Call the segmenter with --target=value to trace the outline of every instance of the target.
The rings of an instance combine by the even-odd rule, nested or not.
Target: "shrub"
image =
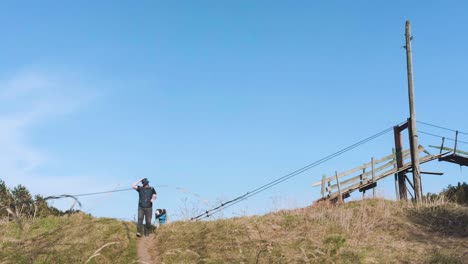
[[[447,198],[450,201],[461,204],[468,204],[468,184],[465,182],[461,183],[459,182],[457,186],[453,186],[449,185],[446,189],[443,190],[442,194],[444,194]]]

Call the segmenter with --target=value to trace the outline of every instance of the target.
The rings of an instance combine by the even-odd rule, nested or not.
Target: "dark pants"
[[[137,232],[141,234],[142,234],[143,224],[143,218],[145,218],[146,222],[145,226],[144,227],[144,234],[145,236],[149,236],[151,227],[152,213],[152,207],[146,208],[139,207],[138,210],[138,219]]]

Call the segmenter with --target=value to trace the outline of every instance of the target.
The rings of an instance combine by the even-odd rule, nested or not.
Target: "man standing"
[[[137,232],[136,235],[137,237],[141,237],[143,226],[143,219],[144,217],[146,222],[144,228],[144,233],[145,237],[149,237],[151,227],[152,211],[152,205],[156,198],[156,192],[153,187],[149,186],[149,182],[147,178],[142,178],[133,184],[132,186],[139,194],[138,218]],[[141,182],[142,186],[137,185]]]

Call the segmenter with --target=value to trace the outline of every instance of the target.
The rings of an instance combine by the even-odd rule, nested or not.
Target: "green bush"
[[[45,198],[40,195],[35,195],[33,198],[28,189],[24,185],[19,185],[10,190],[4,181],[0,179],[0,219],[18,220],[20,219],[38,217],[44,217],[52,215],[61,215],[69,213],[67,212],[63,212],[53,207],[49,206]]]
[[[447,197],[448,200],[456,203],[463,204],[468,204],[468,184],[465,182],[461,183],[459,182],[457,186],[453,186],[449,185],[446,189],[443,190],[442,194]]]

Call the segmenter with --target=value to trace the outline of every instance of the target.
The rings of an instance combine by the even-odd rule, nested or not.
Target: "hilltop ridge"
[[[416,208],[412,203],[397,202],[379,199],[356,201],[336,206],[324,202],[306,208],[291,210],[285,210],[261,216],[246,217],[209,221],[187,222],[176,222],[160,227],[150,241],[148,251],[153,259],[161,263],[466,263],[468,258],[468,207],[444,202],[427,203]]]

